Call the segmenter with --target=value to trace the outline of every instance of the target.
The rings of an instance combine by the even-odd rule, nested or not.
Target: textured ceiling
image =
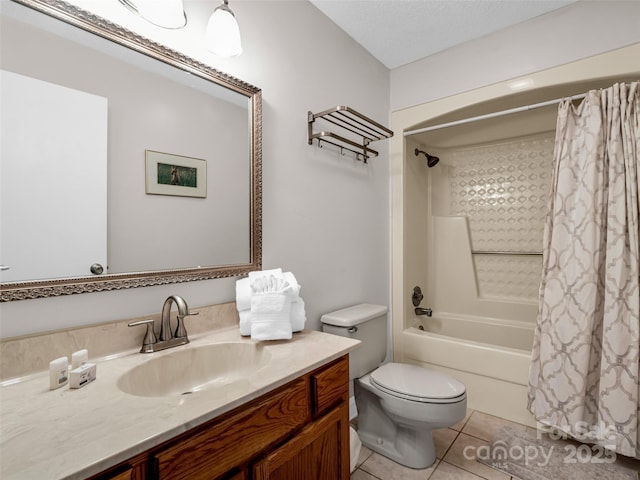
[[[390,69],[398,67],[457,45],[505,28],[562,7],[577,0],[310,0],[313,4],[373,55]]]

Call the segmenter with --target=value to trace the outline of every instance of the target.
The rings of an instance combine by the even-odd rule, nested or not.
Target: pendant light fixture
[[[184,27],[187,22],[183,6],[183,0],[118,0],[125,6],[149,22],[157,26],[170,29],[178,29]]]
[[[239,27],[234,15],[228,5],[228,0],[223,0],[223,3],[215,9],[208,22],[206,33],[206,43],[207,49],[216,55],[222,57],[232,57],[242,54],[242,48]]]

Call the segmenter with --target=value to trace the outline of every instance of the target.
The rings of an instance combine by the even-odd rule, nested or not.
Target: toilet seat
[[[446,374],[414,365],[395,363],[391,362],[381,366],[370,374],[371,382],[375,387],[390,395],[412,401],[424,403],[454,403],[466,398],[466,388],[461,382]]]

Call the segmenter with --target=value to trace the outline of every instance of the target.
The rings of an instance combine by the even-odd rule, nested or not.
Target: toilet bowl
[[[461,382],[446,374],[414,365],[390,362],[382,363],[386,353],[386,337],[387,307],[378,305],[361,304],[321,316],[323,331],[361,340],[363,345],[350,353],[350,373],[357,410],[358,435],[363,445],[374,451],[410,468],[422,469],[432,465],[436,458],[432,432],[436,428],[447,428],[461,421],[466,415],[466,388]]]
[[[433,429],[450,427],[463,419],[466,414],[466,393],[464,385],[447,375],[413,365],[393,363],[387,363],[367,375],[355,380],[355,395],[358,412],[359,437],[362,443],[369,448],[399,463],[411,468],[422,469],[434,463],[436,456],[432,433]],[[414,383],[408,383],[401,386],[403,377],[413,379]]]

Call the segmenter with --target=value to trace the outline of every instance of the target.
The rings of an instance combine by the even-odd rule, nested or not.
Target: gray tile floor
[[[434,438],[437,460],[431,467],[420,470],[411,469],[398,464],[376,453],[363,446],[358,462],[358,466],[351,476],[351,480],[477,480],[481,479],[490,480],[519,480],[500,471],[491,468],[475,460],[464,458],[470,456],[463,454],[465,447],[470,446],[478,447],[483,445],[487,445],[499,428],[506,425],[516,428],[526,429],[528,427],[476,411],[469,410],[465,419],[458,424],[448,429],[434,430]],[[630,460],[640,470],[640,461]]]

